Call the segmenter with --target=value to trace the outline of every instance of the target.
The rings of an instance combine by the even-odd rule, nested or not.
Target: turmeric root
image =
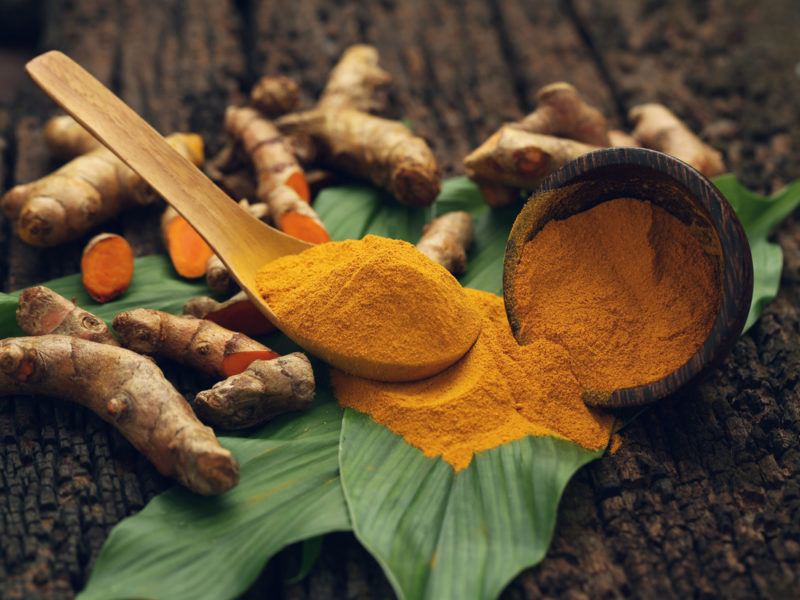
[[[137,309],[116,314],[112,324],[123,346],[143,354],[162,356],[212,375],[228,377],[242,372],[255,360],[268,360],[280,356],[269,348],[245,335],[228,330],[210,321],[187,316],[179,316],[152,309]]]
[[[314,396],[315,386],[313,370],[307,357],[301,353],[294,353],[268,361],[260,360],[254,362],[243,372],[216,384],[210,389],[197,394],[194,406],[196,413],[204,422],[223,429],[240,429],[258,426],[283,413],[309,408]]]
[[[17,323],[26,334],[33,336],[52,334],[66,335],[103,344],[118,346],[119,344],[105,322],[49,288],[42,286],[34,286],[26,289],[21,293],[16,314]]]
[[[271,122],[259,115],[257,111],[251,108],[230,106],[225,112],[225,129],[233,139],[240,143],[254,165],[258,182],[257,197],[263,202],[268,203],[269,192],[281,185],[286,185],[294,189],[303,200],[309,201],[310,195],[303,171],[278,130]]]
[[[526,132],[512,126],[504,126],[464,159],[467,176],[479,183],[501,184],[513,188],[532,189],[546,176],[570,161],[597,148],[574,140]]]
[[[186,302],[183,308],[184,314],[211,321],[227,329],[250,336],[258,336],[267,334],[275,330],[274,326],[252,302],[244,292],[239,292],[224,302],[220,302],[208,296],[195,297]]]
[[[180,276],[191,279],[204,276],[209,258],[213,255],[213,251],[207,243],[187,221],[172,207],[168,206],[162,216],[161,223],[162,236],[169,256],[176,271]]]
[[[466,269],[466,251],[472,241],[473,235],[473,225],[471,215],[464,211],[454,211],[442,215],[428,223],[423,230],[423,234],[416,246],[418,250],[442,266],[455,275],[463,274]]]
[[[291,112],[297,108],[299,101],[299,87],[293,79],[285,76],[265,76],[258,80],[251,90],[250,98],[253,105],[267,117],[272,118]]]
[[[135,206],[149,204],[156,196],[141,178],[107,149],[99,148],[76,158],[52,173],[36,181],[14,187],[0,199],[0,206],[8,218],[16,221],[18,234],[27,243],[37,246],[54,246],[78,238],[96,226]],[[196,134],[173,134],[166,139],[176,150],[196,164],[203,162],[202,139]]]
[[[320,160],[329,166],[340,169],[352,175],[367,179],[392,193],[401,203],[414,206],[427,206],[433,203],[440,190],[440,175],[436,159],[426,142],[414,134],[402,123],[381,118],[353,109],[325,110],[316,109],[311,111],[290,114],[280,118],[277,123],[282,132],[292,135],[299,133],[309,134],[314,140],[320,152]]]
[[[212,291],[218,294],[230,293],[236,287],[236,283],[230,273],[227,267],[219,258],[216,254],[212,254],[208,259],[206,265],[206,284]],[[239,203],[240,207],[249,212],[251,215],[260,220],[266,220],[269,214],[267,205],[263,203],[250,204],[246,199],[242,199]]]
[[[612,129],[608,131],[609,142],[611,147],[641,147],[641,144],[631,135],[621,130]]]
[[[281,186],[271,192],[269,206],[273,221],[277,228],[289,235],[314,244],[324,243],[331,240],[327,230],[317,214],[310,205],[303,201],[293,188]]]
[[[62,160],[70,160],[76,157],[101,147],[103,145],[76,121],[71,116],[63,115],[50,118],[45,124],[43,131],[45,142],[52,154]]]
[[[278,228],[288,234],[312,243],[321,243],[330,239],[326,229],[309,203],[310,193],[304,174],[277,128],[251,108],[229,107],[226,112],[226,129],[233,138],[240,142],[255,166],[258,182],[256,196],[268,206],[273,221]]]
[[[150,360],[126,349],[61,335],[47,335],[39,337],[10,338],[0,341],[0,396],[21,395],[43,395],[66,399],[87,407],[113,426],[153,463],[160,473],[174,478],[191,490],[204,495],[219,494],[235,486],[239,476],[238,464],[230,452],[220,446],[211,428],[200,423],[184,398],[166,379],[158,367]]]
[[[337,65],[333,68],[317,105],[318,109],[329,110],[349,108],[367,112],[382,109],[386,99],[380,97],[379,91],[391,82],[391,75],[379,66],[379,54],[375,47],[363,44],[358,44],[349,47],[342,55]]]
[[[128,288],[132,280],[134,271],[134,256],[133,251],[126,239],[117,234],[103,233],[92,238],[86,246],[82,254],[81,265],[82,283],[88,294],[95,300],[102,303],[115,299],[124,293]]]
[[[722,173],[725,169],[721,154],[703,142],[673,113],[663,105],[654,103],[635,106],[630,110],[629,117],[635,126],[633,135],[642,145],[671,155],[685,162],[706,176],[711,177]]]
[[[584,102],[574,87],[567,82],[556,82],[541,88],[538,93],[536,110],[512,125],[525,131],[559,137],[564,137],[597,146],[610,146],[606,119],[600,111]]]

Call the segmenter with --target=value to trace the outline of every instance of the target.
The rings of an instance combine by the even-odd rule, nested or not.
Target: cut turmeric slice
[[[264,350],[262,351],[250,351],[238,352],[226,355],[222,361],[222,367],[225,374],[228,377],[242,373],[255,361],[260,360],[271,360],[279,357],[280,355],[270,350]]]
[[[122,236],[116,234],[104,233],[93,237],[84,249],[81,262],[82,283],[88,294],[95,300],[102,303],[110,301],[122,295],[128,288],[132,280],[134,269],[134,255],[130,245]]]
[[[208,261],[213,253],[212,249],[190,224],[171,207],[168,207],[162,218],[162,233],[169,256],[177,273],[183,277],[192,279],[201,277],[205,275]]]

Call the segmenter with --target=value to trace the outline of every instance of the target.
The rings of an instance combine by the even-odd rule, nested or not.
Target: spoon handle
[[[161,135],[99,81],[67,56],[57,51],[50,51],[35,58],[26,65],[26,70],[36,83],[57,103],[126,164],[135,171],[188,221],[227,264],[232,256],[254,264],[258,262],[258,256],[241,256],[256,252],[258,240],[243,239],[252,235],[252,216],[242,210],[221,190],[197,168],[167,144]]]

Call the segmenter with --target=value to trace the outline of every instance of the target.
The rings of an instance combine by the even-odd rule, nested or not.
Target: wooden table
[[[537,88],[553,80],[568,79],[621,126],[630,105],[651,100],[664,102],[724,153],[729,166],[750,188],[767,193],[800,176],[800,9],[798,1],[688,0],[666,3],[635,0],[444,2],[387,0],[346,6],[309,0],[285,2],[75,0],[51,3],[36,16],[10,21],[2,5],[3,29],[25,26],[33,47],[0,54],[0,131],[5,147],[0,179],[6,186],[36,178],[50,169],[39,126],[55,108],[19,74],[24,57],[42,49],[61,48],[93,72],[162,132],[189,129],[203,133],[212,152],[223,143],[221,114],[261,73],[287,73],[301,81],[305,102],[315,98],[343,47],[360,40],[375,44],[394,79],[390,111],[431,140],[448,176],[460,172],[460,158],[501,123],[531,109]],[[628,428],[622,450],[585,468],[567,488],[552,549],[543,564],[520,575],[505,593],[512,598],[685,597],[786,597],[800,583],[800,222],[791,218],[776,234],[786,253],[782,293],[709,380],[658,406]],[[68,597],[81,588],[109,529],[169,484],[118,435],[87,410],[46,399],[0,400],[0,596],[7,598]],[[293,598],[386,597],[392,594],[378,566],[349,534],[328,537],[320,562],[302,584],[284,585],[286,553],[273,560],[249,595]],[[0,283],[8,291],[77,270],[81,243],[42,252],[23,245],[0,220]],[[141,255],[160,251],[157,207],[126,215],[110,228],[124,233]],[[167,374],[180,385],[189,375],[174,367]]]

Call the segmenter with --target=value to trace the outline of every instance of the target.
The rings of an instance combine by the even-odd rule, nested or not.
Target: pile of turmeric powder
[[[369,235],[363,239],[320,244],[298,254],[283,257],[266,264],[256,276],[258,291],[279,319],[282,330],[303,347],[311,350],[329,363],[341,365],[344,356],[347,371],[386,381],[406,381],[436,374],[466,354],[480,332],[480,319],[458,282],[446,269],[427,257],[407,242]]]
[[[581,397],[588,391],[620,389],[657,380],[685,363],[702,344],[713,323],[719,304],[719,277],[712,260],[684,224],[660,208],[643,201],[616,198],[564,220],[551,222],[525,246],[518,269],[516,286],[530,290],[518,311],[522,329],[516,340],[507,321],[502,297],[467,289],[470,300],[483,317],[479,340],[461,360],[437,376],[409,383],[385,383],[357,377],[334,369],[331,380],[340,404],[366,413],[430,457],[441,457],[457,470],[468,467],[473,454],[528,435],[550,435],[570,440],[588,449],[601,450],[609,444],[614,419],[610,413],[587,407]],[[411,314],[425,312],[425,297],[418,296],[418,305],[406,307]],[[382,333],[403,343],[408,331],[400,329]],[[344,328],[332,335],[347,335]]]

